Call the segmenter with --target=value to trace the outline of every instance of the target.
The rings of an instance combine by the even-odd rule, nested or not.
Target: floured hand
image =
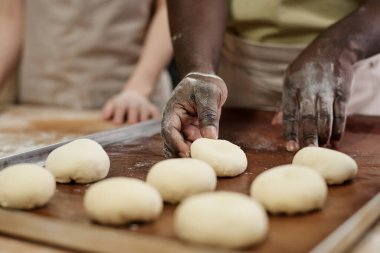
[[[331,141],[340,141],[345,128],[346,118],[346,108],[350,93],[350,89],[353,76],[353,61],[354,56],[345,48],[329,42],[327,38],[316,41],[304,50],[301,54],[288,68],[285,79],[283,91],[283,130],[284,136],[287,142],[286,147],[288,151],[295,151],[299,149],[299,143],[308,146],[316,146],[325,144]],[[299,138],[299,133],[302,139]]]
[[[164,110],[162,122],[161,131],[164,142],[164,152],[166,157],[188,157],[190,154],[190,144],[195,140],[201,137],[217,139],[218,137],[219,121],[221,113],[221,109],[227,97],[227,89],[224,81],[216,76],[211,75],[191,74],[185,77],[179,84],[173,92]]]
[[[112,121],[116,124],[121,124],[125,122],[132,124],[148,120],[154,118],[159,118],[159,111],[157,107],[149,101],[147,97],[138,92],[127,90],[125,90],[120,93],[107,101],[103,108],[103,118],[106,120]]]

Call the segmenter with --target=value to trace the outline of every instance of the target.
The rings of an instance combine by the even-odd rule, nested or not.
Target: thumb
[[[282,125],[283,113],[284,112],[280,111],[278,113],[277,111],[271,122],[272,125]]]
[[[220,114],[221,109],[218,104],[218,95],[212,92],[207,94],[207,96],[199,97],[201,98],[196,98],[197,110],[199,125],[200,132],[203,138],[217,139],[218,137],[219,122]]]

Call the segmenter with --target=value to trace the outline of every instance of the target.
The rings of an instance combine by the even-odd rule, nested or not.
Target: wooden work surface
[[[110,123],[103,121],[101,111],[89,110],[77,110],[31,105],[12,105],[0,108],[0,138],[1,142],[0,149],[0,157],[18,153],[64,140],[70,139],[78,136],[110,129],[118,127]]]
[[[345,135],[343,140],[336,149],[348,154],[356,160],[359,166],[359,172],[355,181],[339,186],[330,187],[326,207],[322,210],[303,215],[289,216],[270,216],[269,236],[263,243],[255,247],[242,250],[238,252],[307,252],[313,248],[374,196],[380,189],[380,118],[358,117],[349,118]],[[270,125],[272,113],[243,110],[224,110],[221,123],[220,138],[228,140],[240,146],[246,153],[249,161],[247,171],[238,177],[232,178],[218,179],[217,190],[225,190],[242,192],[247,194],[252,180],[264,170],[279,165],[291,162],[293,154],[285,151],[280,127],[274,127]],[[111,145],[105,148],[111,159],[111,168],[108,177],[123,176],[145,179],[146,174],[151,166],[164,158],[162,154],[162,143],[158,133],[150,137],[140,138],[130,142]],[[100,228],[104,226],[92,224],[84,212],[82,202],[85,191],[89,185],[59,184],[57,192],[47,206],[30,212],[17,212],[34,217],[44,217],[48,220],[59,219],[62,224],[90,224],[94,227]],[[109,228],[114,231],[122,233],[126,238],[131,235],[142,234],[150,238],[164,238],[166,244],[175,243],[184,246],[190,251],[194,247],[194,253],[199,248],[189,244],[178,242],[173,233],[173,212],[176,205],[165,205],[163,213],[157,222],[146,224],[134,224],[117,228]],[[36,231],[48,229],[42,221],[39,226],[32,228]],[[120,252],[131,252],[127,248],[123,248]],[[149,245],[149,238],[145,241]],[[94,241],[94,248],[98,243]],[[131,234],[123,231],[131,231]]]

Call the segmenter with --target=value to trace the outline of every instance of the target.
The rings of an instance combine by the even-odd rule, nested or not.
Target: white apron
[[[300,45],[291,46],[287,45],[268,45],[256,44],[228,33],[225,37],[219,69],[219,75],[225,80],[228,90],[228,98],[226,102],[226,106],[233,107],[240,107],[255,108],[265,110],[276,110],[281,104],[282,89],[286,68],[297,56],[305,47]],[[351,96],[348,106],[348,114],[380,115],[380,55],[375,56],[358,62],[354,65],[354,75],[351,92]]]
[[[20,78],[19,102],[61,106],[75,108],[87,108],[92,109],[101,108],[108,99],[121,91],[136,65],[142,50],[143,43],[148,26],[151,19],[154,4],[153,0],[47,0],[33,0],[26,3],[26,31]],[[164,72],[159,79],[157,87],[153,92],[151,100],[162,109],[170,94],[170,79],[168,73]]]

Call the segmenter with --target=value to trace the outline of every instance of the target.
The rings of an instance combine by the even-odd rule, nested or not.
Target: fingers
[[[145,121],[151,118],[157,118],[160,116],[159,111],[149,100],[147,97],[136,92],[127,91],[123,91],[117,95],[109,100],[103,108],[103,118],[106,120],[112,120],[116,124],[121,124],[126,121],[130,124],[134,124],[143,121]]]
[[[199,138],[202,138],[202,136],[200,132],[199,125],[195,124],[191,124],[189,125],[183,129],[183,134],[186,140],[190,142],[190,144],[194,141]]]
[[[341,138],[343,134],[345,128],[346,120],[346,101],[340,97],[336,97],[334,102],[333,123],[331,139],[334,141],[339,141]]]
[[[110,120],[112,118],[114,107],[114,103],[113,105],[112,101],[108,101],[104,107],[103,108],[103,119],[106,120]]]
[[[211,86],[206,87],[204,86],[200,86],[198,91],[199,95],[195,97],[195,102],[197,106],[197,111],[199,123],[199,127],[202,137],[206,138],[217,139],[218,137],[218,133],[220,113],[221,109],[219,105],[219,97],[220,93],[216,89]]]
[[[275,116],[272,119],[271,124],[274,125],[282,125],[283,121],[283,114],[282,110],[277,112],[276,112]]]
[[[122,124],[123,122],[124,124],[125,116],[125,111],[124,107],[116,106],[114,110],[113,122],[118,125]]]
[[[138,117],[140,122],[141,122],[145,121],[149,119],[150,113],[149,109],[144,107],[140,107],[139,112],[139,117]]]
[[[138,108],[137,108],[134,106],[130,106],[128,110],[127,121],[128,124],[134,124],[138,122]]]
[[[186,143],[180,131],[182,127],[181,121],[178,115],[173,111],[168,112],[170,113],[164,113],[162,121],[162,125],[161,134],[163,138],[164,142],[164,153],[165,157],[169,158],[174,157],[189,157],[190,153],[189,147]]]
[[[286,150],[293,152],[299,149],[298,139],[299,123],[299,108],[297,95],[297,91],[285,83],[284,87],[283,96],[283,135],[286,141]]]
[[[332,110],[333,104],[333,98],[326,95],[327,96],[320,96],[317,103],[317,121],[318,137],[318,141],[320,145],[323,145],[329,142],[331,136],[333,120],[333,108]]]
[[[302,122],[301,123],[302,140],[304,145],[307,146],[318,146],[317,124],[316,115],[315,97],[307,97],[303,99],[302,99],[300,103],[300,113]]]

